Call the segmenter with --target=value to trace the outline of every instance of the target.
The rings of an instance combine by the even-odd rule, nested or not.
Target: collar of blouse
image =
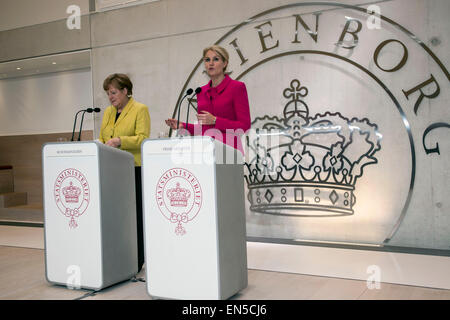
[[[231,80],[231,78],[226,74],[224,78],[221,83],[217,86],[216,87],[212,87],[212,80],[210,80],[207,86],[207,91],[209,94],[210,96],[213,92],[217,94],[218,94],[222,93],[227,86]]]

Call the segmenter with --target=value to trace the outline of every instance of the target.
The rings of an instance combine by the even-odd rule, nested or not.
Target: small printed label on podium
[[[149,147],[144,149],[145,154],[168,154],[175,153],[182,154],[199,153],[203,153],[207,151],[212,151],[214,146],[210,140],[200,139],[182,139],[178,140],[169,141],[169,144],[165,139],[164,143],[155,143],[151,144],[151,148]]]
[[[209,139],[172,139],[174,140],[169,140],[154,142],[150,144],[144,144],[143,153],[144,155],[159,156],[165,156],[169,155],[171,162],[177,166],[182,166],[192,164],[209,165],[214,163],[214,143]]]
[[[173,168],[166,171],[159,179],[156,187],[155,198],[158,207],[163,216],[172,223],[176,223],[175,234],[181,236],[187,233],[183,225],[194,219],[198,214],[202,206],[203,195],[200,183],[193,173],[183,168]]]
[[[59,144],[49,145],[45,146],[45,156],[50,157],[67,157],[88,156],[97,156],[97,148],[95,144],[84,143],[80,144],[68,143],[66,144]]]

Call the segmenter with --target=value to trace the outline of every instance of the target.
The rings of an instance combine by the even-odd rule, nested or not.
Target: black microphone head
[[[85,111],[89,113],[91,113],[95,110],[92,108],[87,108]]]
[[[96,107],[96,109],[95,107],[93,111],[95,112],[99,112],[102,110],[100,108]]]
[[[203,90],[199,87],[198,86],[195,90],[196,95],[197,94],[201,92]]]
[[[192,94],[193,93],[193,89],[191,88],[189,88],[186,93],[188,95]]]

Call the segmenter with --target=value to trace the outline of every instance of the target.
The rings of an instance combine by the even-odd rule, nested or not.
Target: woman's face
[[[123,108],[126,104],[128,101],[127,93],[127,89],[125,88],[121,90],[115,87],[112,84],[108,86],[107,94],[110,102],[114,107],[119,108]]]
[[[224,68],[226,67],[227,63],[222,60],[221,56],[214,51],[213,50],[209,50],[204,57],[204,61],[205,69],[209,77],[212,78],[219,76],[224,74]]]

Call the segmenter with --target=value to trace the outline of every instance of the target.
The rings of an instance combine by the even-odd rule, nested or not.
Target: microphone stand
[[[191,101],[197,94],[201,92],[201,88],[200,87],[196,88],[194,95],[190,98],[188,98],[188,107],[187,111],[186,124],[188,123],[190,106],[192,105],[192,106],[197,112],[197,107],[196,109],[194,105],[193,105]]]
[[[72,134],[71,141],[74,141],[74,137],[76,125],[77,119],[79,113],[84,111],[86,110],[81,110],[77,112],[75,118],[73,128]]]
[[[185,123],[187,124],[189,120],[189,114],[191,101],[189,100],[193,98],[188,98],[188,103],[189,101],[187,111],[186,121]]]
[[[179,136],[179,131],[180,115],[180,111],[182,103],[182,102],[188,95],[192,94],[193,90],[194,89],[189,88],[186,93],[181,100],[179,104],[178,112],[177,123],[177,136]]]
[[[88,110],[82,110],[84,111],[82,115],[80,126],[78,138],[78,141],[80,141],[81,137],[82,126],[84,118],[84,116],[87,111]]]
[[[82,115],[81,123],[80,124],[80,128],[79,132],[78,141],[80,141],[81,137],[82,127],[85,113],[87,112],[90,113],[96,112],[100,112],[100,108],[88,108],[84,110],[82,110],[80,111],[84,111]]]

